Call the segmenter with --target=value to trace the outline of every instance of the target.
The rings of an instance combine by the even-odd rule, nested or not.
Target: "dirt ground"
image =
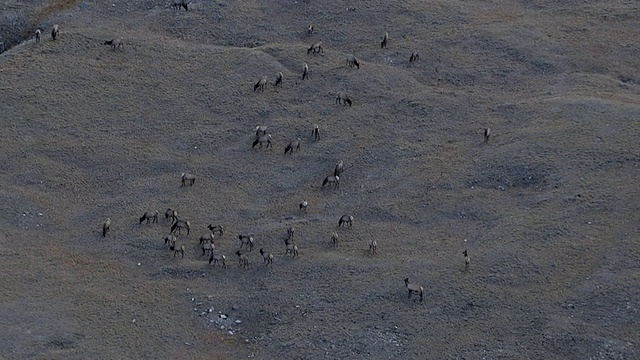
[[[54,1],[49,3],[4,1],[4,9],[26,15],[21,32],[45,29],[40,44],[29,38],[0,55],[0,273],[0,359],[640,359],[640,263],[638,179],[640,175],[640,7],[633,1],[309,1],[195,1],[185,10],[172,10],[168,1]],[[191,223],[191,232],[176,235],[186,252],[183,260],[163,244],[171,225],[163,216],[169,207]],[[216,252],[227,256],[227,268],[208,264],[198,242],[209,224],[225,226],[225,234],[215,239]],[[256,242],[247,270],[237,266],[238,234],[254,234]],[[256,125],[268,125],[273,147],[252,148]],[[320,187],[340,159],[346,165],[338,188]],[[285,256],[286,228],[293,225],[300,256]],[[408,297],[403,278],[424,288],[424,300]],[[160,211],[158,224],[139,224],[139,217],[148,210]],[[342,89],[352,96],[353,106],[336,104],[336,93]],[[122,36],[125,48],[112,51],[103,41]],[[285,145],[300,136],[301,151],[284,155]],[[197,175],[195,185],[180,187],[183,171]],[[337,228],[339,217],[352,213],[354,226]],[[265,91],[254,91],[252,86],[264,75],[270,79]],[[272,266],[263,265],[260,247],[275,255]],[[310,44],[322,40],[324,53],[306,54]],[[347,53],[360,59],[360,69],[345,66]],[[113,221],[109,235],[101,237],[102,223],[108,217]],[[60,24],[60,38],[53,42],[49,34],[53,23]],[[272,86],[278,72],[285,74],[282,88]],[[310,79],[301,80],[303,63],[310,67]],[[369,253],[369,240],[378,241],[377,255]],[[321,139],[312,140],[313,124],[319,125]],[[387,48],[379,47],[385,30],[390,34]],[[466,269],[462,252],[467,248],[472,262]],[[421,59],[409,65],[409,56],[417,49]],[[492,128],[489,143],[483,143],[483,129]],[[338,248],[330,240],[334,230],[340,234]],[[305,199],[310,204],[305,214],[297,206]]]

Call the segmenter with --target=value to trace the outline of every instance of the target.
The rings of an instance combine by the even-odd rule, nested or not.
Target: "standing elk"
[[[338,224],[339,225],[337,226],[342,227],[344,223],[345,225],[348,224],[351,228],[354,218],[352,215],[346,214],[348,215],[344,215],[339,219]]]
[[[331,237],[331,239],[335,247],[338,247],[339,238],[338,233],[334,231]]]
[[[256,134],[254,135],[257,137],[261,135],[266,135],[267,129],[268,131],[268,126],[264,125],[259,125],[257,126],[256,126],[254,130],[255,130]]]
[[[346,105],[352,106],[352,101],[350,95],[343,91],[337,92],[336,103]]]
[[[258,81],[254,86],[254,92],[259,89],[262,90],[264,90],[268,80],[267,76],[263,76],[263,77],[258,80]]]
[[[59,38],[59,26],[58,24],[54,24],[51,33],[52,40],[54,40],[55,41],[58,36]]]
[[[491,135],[491,129],[489,128],[485,128],[484,131],[484,142],[486,143],[488,142]]]
[[[215,246],[213,242],[213,239],[212,239],[202,243],[201,247],[202,251],[202,256],[205,256],[208,251],[211,254],[213,254],[213,250],[215,249]]]
[[[308,35],[311,35],[314,31],[314,26],[313,24],[309,24],[307,30]]]
[[[329,184],[329,186],[333,185],[335,188],[339,188],[339,181],[340,177],[339,176],[329,175],[324,180],[322,184],[322,188],[323,187],[327,184]]]
[[[299,138],[298,138],[297,139],[290,142],[285,149],[284,155],[285,153],[286,155],[289,151],[292,155],[294,151],[298,151],[300,150],[301,139]]]
[[[219,262],[221,263],[221,267],[226,267],[226,256],[222,254],[213,254],[213,252],[209,259],[209,264],[213,263],[214,267]]]
[[[187,235],[191,234],[190,233],[190,225],[189,221],[180,220],[176,220],[173,224],[170,230],[171,235],[172,234],[177,230],[181,235],[181,231],[184,227],[187,231]]]
[[[273,260],[273,255],[264,251],[262,247],[259,251],[264,260],[263,263],[266,263],[266,265],[272,264]]]
[[[303,200],[299,205],[299,210],[306,212],[307,211],[308,203],[306,200]]]
[[[170,250],[174,250],[177,239],[176,237],[172,235],[169,235],[165,237],[164,241],[165,245],[169,245]]]
[[[218,225],[214,226],[211,224],[209,224],[207,228],[214,234],[216,233],[216,232],[220,234],[220,236],[223,236],[224,231],[224,227],[222,225]]]
[[[278,85],[282,86],[283,78],[283,74],[282,72],[278,72],[278,74],[276,76],[276,80],[274,86],[275,87],[279,86]]]
[[[315,54],[316,53],[323,53],[322,41],[318,41],[310,46],[308,49],[307,54],[308,54],[312,52]]]
[[[305,80],[305,78],[308,78],[309,74],[309,68],[307,63],[306,62],[303,66],[303,69],[302,80]]]
[[[246,254],[242,254],[239,250],[236,253],[237,257],[238,255],[239,262],[239,266],[241,266],[244,268],[248,268],[249,266],[249,259],[247,255]]]
[[[387,45],[388,39],[389,37],[388,32],[385,32],[384,36],[381,43],[381,48],[385,48]]]
[[[344,165],[343,160],[340,160],[336,165],[334,169],[334,176],[339,176],[343,173],[344,169]]]
[[[181,178],[181,187],[185,186],[186,185],[193,186],[194,184],[196,179],[195,175],[188,173],[182,173]]]
[[[184,258],[185,248],[183,245],[178,248],[177,248],[174,243],[174,257],[179,253],[181,254],[181,258]]]
[[[165,221],[166,221],[170,220],[171,222],[172,223],[177,220],[178,214],[178,212],[169,208],[165,211]]]
[[[237,236],[241,243],[240,248],[241,250],[244,246],[246,250],[251,251],[252,251],[255,242],[252,234],[247,235],[243,235],[241,234]]]
[[[376,255],[377,253],[377,241],[372,239],[372,240],[369,241],[369,250],[371,251],[372,255]]]
[[[152,220],[152,223],[158,223],[158,217],[159,213],[156,209],[152,211],[148,211],[143,214],[140,219],[139,223],[141,224],[146,220],[148,225]]]
[[[290,253],[292,254],[292,258],[296,258],[294,257],[298,255],[298,246],[293,243],[288,243],[290,244],[286,244],[286,249],[285,256]]]
[[[188,11],[188,3],[185,1],[187,0],[174,0],[172,7],[175,10],[180,10],[180,8],[184,7],[185,11]]]
[[[203,234],[199,239],[199,243],[202,244],[206,242],[213,242],[215,237],[213,233]]]
[[[105,222],[103,224],[103,229],[102,233],[103,237],[106,237],[110,230],[111,222],[110,218],[107,218]]]
[[[409,61],[409,63],[417,62],[419,59],[420,58],[419,53],[418,51],[413,51],[411,55]]]
[[[354,67],[354,66],[359,69],[359,63],[357,59],[354,55],[348,54],[346,58],[346,65],[350,67]]]
[[[115,51],[117,49],[124,48],[123,42],[123,38],[121,37],[119,38],[118,38],[110,40],[104,42],[103,45],[110,45],[113,51],[114,50]]]
[[[313,129],[312,132],[312,136],[314,141],[317,140],[319,140],[320,137],[319,132],[319,126],[316,124]]]
[[[415,294],[419,294],[421,303],[423,300],[423,294],[424,290],[423,287],[413,284],[409,282],[409,278],[405,278],[404,280],[406,288],[408,289],[408,297],[411,298],[411,295],[415,293]]]
[[[42,33],[41,29],[36,29],[35,33],[35,37],[36,43],[39,43],[41,39],[41,35]]]
[[[295,230],[295,228],[291,225],[290,225],[287,230],[287,237],[285,243],[288,244],[293,243],[293,238]]]
[[[467,249],[466,248],[463,252],[465,264],[465,270],[467,270],[470,264],[470,257],[469,257]]]
[[[264,142],[268,144],[266,146],[267,148],[271,146],[271,142],[272,138],[271,134],[265,134],[257,137],[256,138],[252,144],[252,148],[256,148],[254,147],[259,144],[259,147],[262,148]]]

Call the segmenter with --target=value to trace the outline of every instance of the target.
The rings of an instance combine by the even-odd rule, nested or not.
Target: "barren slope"
[[[196,2],[185,13],[150,1],[83,3],[67,12],[54,14],[41,25],[62,24],[60,41],[26,42],[0,55],[1,95],[0,216],[3,280],[0,308],[0,357],[10,359],[217,358],[346,358],[629,359],[638,357],[639,295],[638,195],[640,116],[637,44],[640,14],[636,5],[618,1],[595,5],[588,2],[406,2],[356,1],[351,3],[258,1]],[[137,224],[146,210],[173,208],[192,224],[191,235],[177,235],[188,251],[184,259],[175,258],[163,243],[170,224]],[[208,265],[197,243],[209,223],[225,225],[226,232],[215,244],[228,258],[226,270]],[[254,233],[257,241],[248,271],[236,266],[237,234]],[[275,147],[251,150],[254,126],[268,124]],[[321,189],[321,183],[341,158],[346,163],[339,189]],[[253,84],[263,75],[273,78],[278,71],[284,72],[284,87],[253,92]],[[300,257],[283,257],[287,226],[295,225]],[[424,303],[406,297],[404,277],[425,287]],[[283,156],[285,144],[299,136],[303,141],[301,152]],[[354,97],[353,107],[335,104],[335,94],[344,89]],[[102,41],[123,35],[126,49],[113,52]],[[198,175],[194,187],[180,188],[180,173],[187,171]],[[349,212],[356,217],[352,228],[337,229],[338,219]],[[259,247],[275,254],[273,267],[262,266]],[[361,59],[361,69],[347,68],[343,62],[349,52]],[[112,233],[104,240],[99,233],[103,219],[112,218]],[[325,53],[307,56],[309,44],[322,39]],[[312,124],[320,125],[322,139],[311,141]],[[376,238],[379,255],[369,255],[367,243]],[[390,33],[389,48],[378,47],[384,30]],[[468,248],[472,263],[466,272],[461,252]],[[491,142],[482,144],[482,128],[492,128]],[[413,50],[420,50],[421,60],[409,66],[408,59]],[[311,68],[310,80],[300,80],[304,62]],[[329,239],[336,228],[341,241],[336,249]],[[299,213],[298,203],[309,200],[308,214]],[[309,22],[315,23],[315,34],[305,34]]]

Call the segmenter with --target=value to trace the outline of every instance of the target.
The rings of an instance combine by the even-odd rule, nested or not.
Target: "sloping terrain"
[[[70,2],[38,23],[45,31],[41,43],[29,39],[0,55],[0,124],[3,128],[0,156],[1,255],[0,354],[1,359],[112,359],[116,358],[261,359],[373,358],[434,359],[626,359],[639,358],[640,256],[637,216],[640,198],[635,182],[640,174],[640,80],[638,73],[640,10],[634,2],[546,1],[346,1],[255,1],[192,2],[187,12],[156,1]],[[227,268],[209,266],[197,240],[211,224],[224,224],[225,234],[216,240],[216,251],[227,255]],[[191,233],[176,235],[187,251],[183,260],[162,242],[171,227],[162,214],[169,207],[191,223]],[[237,264],[238,234],[256,234],[248,270]],[[274,147],[252,148],[256,125],[268,125]],[[346,164],[338,189],[320,186],[340,159]],[[286,229],[293,224],[300,256],[284,256]],[[424,301],[408,297],[403,278],[424,287]],[[160,211],[159,224],[139,224],[139,217],[148,210]],[[102,42],[122,35],[125,49],[113,51]],[[343,89],[353,97],[353,106],[336,104],[336,94]],[[286,144],[300,136],[302,151],[283,155]],[[196,174],[195,185],[180,187],[180,173]],[[260,247],[274,254],[273,266],[263,266]],[[343,214],[354,215],[353,227],[336,228]],[[325,53],[306,54],[310,44],[322,40]],[[253,85],[264,75],[270,82],[264,91],[253,91]],[[360,59],[360,69],[345,66],[347,53]],[[53,23],[60,24],[60,38],[53,42],[48,34]],[[109,216],[112,222],[110,235],[101,237],[102,222]],[[284,73],[283,87],[273,88],[276,73]],[[310,65],[310,79],[301,80],[303,63]],[[369,240],[378,241],[378,255],[369,253]],[[385,30],[390,36],[388,48],[379,48]],[[319,124],[321,139],[314,142],[310,132]],[[420,50],[420,61],[409,65],[409,55]],[[337,249],[330,240],[333,230],[341,236]],[[483,144],[483,128],[491,128],[491,140]],[[462,253],[466,248],[472,261],[466,270]],[[304,198],[310,203],[306,214],[297,208]],[[38,3],[28,13],[44,14]]]

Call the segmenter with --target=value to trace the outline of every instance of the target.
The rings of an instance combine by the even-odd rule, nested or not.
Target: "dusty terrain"
[[[388,359],[640,359],[640,247],[639,243],[640,107],[640,7],[633,1],[311,1],[196,1],[188,12],[172,10],[165,1],[107,1],[53,1],[47,9],[39,2],[4,1],[3,7],[24,15],[22,33],[31,34],[37,25],[46,30],[40,44],[29,38],[0,55],[0,207],[0,273],[0,359]],[[187,250],[184,260],[174,256],[162,242],[171,227],[162,214],[170,207],[192,224],[191,235],[177,235]],[[209,223],[225,225],[226,231],[215,246],[228,257],[227,268],[209,266],[197,243]],[[238,234],[254,233],[257,241],[247,270],[237,266]],[[273,148],[251,149],[255,125],[269,125]],[[339,190],[319,187],[339,159],[346,163]],[[287,226],[294,225],[299,258],[284,257]],[[403,278],[425,287],[424,302],[407,298]],[[152,208],[161,211],[159,224],[138,224],[139,216]],[[302,151],[284,156],[284,146],[295,137],[302,138]],[[353,95],[353,107],[337,105],[334,98],[341,89]],[[114,52],[102,41],[122,35],[125,48]],[[356,218],[352,228],[336,228],[339,217],[350,212]],[[180,174],[186,171],[198,176],[193,187],[180,187]],[[262,265],[259,247],[276,255],[272,267]],[[271,82],[263,92],[252,90],[256,81],[266,74]],[[307,47],[322,39],[325,53],[307,55]],[[100,226],[108,216],[113,222],[110,235],[102,239]],[[346,54],[357,55],[361,69],[345,67]],[[48,33],[55,22],[61,25],[60,40],[52,41]],[[276,90],[271,84],[277,72],[284,72],[284,85]],[[303,63],[310,65],[310,80],[300,80]],[[321,140],[311,141],[313,124],[320,125]],[[371,238],[379,243],[376,257],[367,250]],[[379,48],[385,30],[391,35],[387,49]],[[472,263],[466,271],[462,251],[468,249]],[[303,198],[310,203],[306,215],[297,210]],[[420,61],[407,64],[413,50],[420,50]],[[334,249],[330,233],[339,231],[340,245]],[[492,128],[491,141],[483,143],[483,128]],[[316,25],[314,34],[306,34],[308,23]]]

